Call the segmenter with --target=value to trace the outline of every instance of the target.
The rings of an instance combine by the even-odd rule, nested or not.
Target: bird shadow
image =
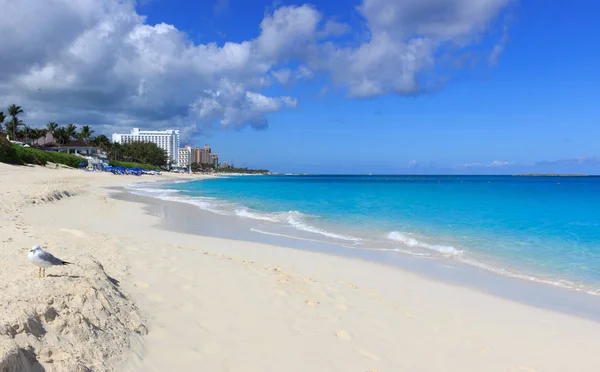
[[[64,277],[74,279],[81,278],[81,276],[77,275],[63,275],[49,274],[45,276],[48,277]]]
[[[120,287],[120,281],[118,281],[118,280],[111,277],[107,275],[108,280],[114,285],[118,287],[119,285]]]

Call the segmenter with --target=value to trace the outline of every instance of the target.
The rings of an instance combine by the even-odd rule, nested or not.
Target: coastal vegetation
[[[245,167],[241,168],[229,167],[226,167],[222,168],[217,168],[216,171],[218,173],[229,173],[250,174],[266,174],[270,173],[269,170],[263,169],[250,169]]]
[[[516,174],[515,177],[586,177],[589,175],[585,174]]]
[[[83,158],[73,155],[55,152],[48,152],[33,148],[27,148],[19,145],[11,144],[5,137],[0,137],[0,162],[17,165],[32,164],[44,166],[50,162],[64,165],[75,168],[75,167],[87,165],[87,160]]]
[[[113,143],[103,134],[94,137],[94,130],[88,125],[79,127],[74,124],[62,126],[52,120],[44,128],[33,128],[23,122],[19,117],[24,111],[21,106],[10,104],[7,109],[8,116],[0,110],[0,162],[15,164],[32,164],[43,165],[50,162],[76,167],[82,163],[88,164],[86,160],[78,156],[44,151],[34,148],[23,147],[9,142],[6,137],[18,142],[31,143],[35,140],[45,136],[50,133],[57,144],[64,145],[76,140],[85,142],[107,153],[112,161],[128,168],[158,169],[167,165],[168,159],[164,151],[155,144],[151,143],[141,143],[123,144]]]
[[[133,142],[128,144],[111,143],[107,151],[107,153],[112,161],[131,162],[145,164],[156,167],[166,167],[168,164],[168,157],[164,150],[157,146],[156,144],[148,142]]]
[[[34,128],[26,124],[20,117],[25,112],[23,108],[15,104],[7,106],[6,113],[0,110],[0,162],[15,164],[35,164],[44,165],[48,162],[52,162],[72,166],[76,166],[83,161],[87,163],[83,158],[73,155],[69,155],[44,151],[12,144],[7,139],[7,135],[10,140],[24,143],[36,147],[35,141],[50,133],[56,144],[61,145],[66,145],[73,141],[81,141],[94,147],[107,155],[111,165],[127,168],[140,168],[149,170],[164,169],[169,168],[169,159],[165,151],[152,142],[136,142],[124,144],[113,143],[104,134],[94,135],[95,131],[88,125],[79,127],[74,124],[60,125],[52,120],[42,128]],[[248,174],[267,174],[269,170],[259,169],[237,168],[231,166],[221,167],[216,167],[212,164],[194,163],[190,165],[193,172],[241,173]]]
[[[146,170],[152,170],[159,171],[162,169],[159,167],[148,164],[145,164],[133,162],[127,162],[110,160],[110,166],[116,167],[129,168],[140,168]]]
[[[225,173],[248,174],[266,174],[270,172],[268,170],[260,169],[239,168],[231,167],[232,166],[226,167],[219,167],[215,168],[213,164],[199,163],[195,162],[191,164],[191,168],[192,172],[208,172]]]

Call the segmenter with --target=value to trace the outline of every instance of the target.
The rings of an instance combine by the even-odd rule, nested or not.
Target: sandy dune
[[[0,325],[0,367],[38,364],[49,371],[91,370],[186,371],[516,371],[597,371],[600,364],[600,325],[594,322],[501,299],[470,289],[449,285],[384,266],[343,258],[273,246],[175,233],[158,228],[161,217],[147,214],[141,204],[111,200],[107,186],[128,184],[142,179],[74,171],[0,166]],[[26,261],[27,248],[36,243],[47,244],[50,251],[78,266],[48,269],[51,278],[36,279],[36,269]]]

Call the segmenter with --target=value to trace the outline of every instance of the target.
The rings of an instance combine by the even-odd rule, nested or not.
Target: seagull
[[[35,265],[39,267],[38,277],[46,277],[45,269],[52,266],[59,265],[67,265],[71,263],[57,258],[48,252],[45,251],[38,245],[33,246],[28,255],[28,259]]]

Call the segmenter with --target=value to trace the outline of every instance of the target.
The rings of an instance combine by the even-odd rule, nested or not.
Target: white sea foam
[[[176,193],[180,191],[178,190],[170,189],[150,188],[129,188],[134,191],[147,193],[156,194],[165,194]]]
[[[309,225],[303,222],[292,215],[287,216],[287,223],[292,226],[299,230],[322,235],[335,239],[343,240],[347,241],[360,242],[362,239],[350,236],[338,234]]]
[[[436,251],[442,254],[449,256],[459,256],[463,254],[463,251],[451,246],[429,244],[408,236],[400,232],[396,231],[392,231],[387,235],[387,239],[399,242],[406,246],[422,248]]]
[[[242,209],[236,209],[234,213],[236,215],[240,217],[246,218],[266,221],[277,222],[279,221],[279,219],[276,215],[272,215],[255,212],[252,212],[245,208],[240,208]]]
[[[310,216],[295,211],[276,213],[262,213],[239,207],[238,205],[210,197],[186,197],[178,194],[181,190],[154,188],[147,184],[133,184],[125,187],[133,193],[139,195],[152,197],[164,200],[190,204],[206,211],[221,215],[229,215],[269,222],[286,224],[299,230],[347,242],[352,242],[352,246],[343,246],[356,249],[362,240],[356,237],[338,234],[311,225],[305,222]],[[458,259],[462,263],[501,275],[585,292],[594,295],[600,295],[600,290],[564,280],[552,280],[516,272],[512,270],[479,261],[465,255],[463,251],[451,246],[429,244],[405,233],[393,231],[386,235],[386,239],[401,243],[405,247],[415,248],[416,250],[397,248],[392,249],[384,248],[366,248],[369,249],[383,251],[394,251],[425,258],[431,257],[428,253],[418,252],[418,249],[425,249]],[[278,235],[303,240],[316,241],[320,240],[285,235],[258,230],[253,228],[252,231],[270,235]]]

